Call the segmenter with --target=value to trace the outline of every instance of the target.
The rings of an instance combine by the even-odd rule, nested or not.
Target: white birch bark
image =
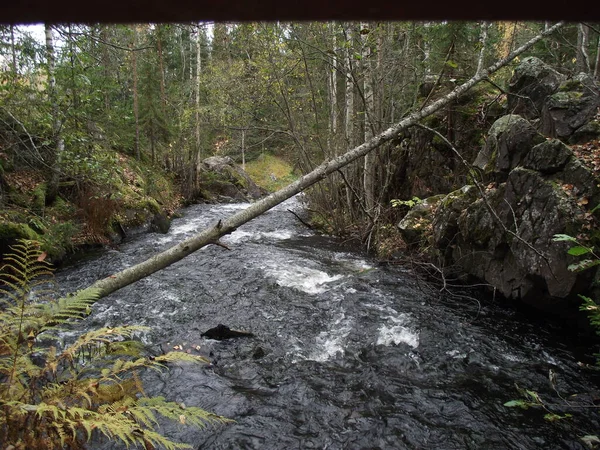
[[[86,289],[94,289],[101,298],[119,289],[133,283],[178,261],[207,245],[217,243],[220,237],[231,233],[242,225],[309,187],[354,161],[396,137],[404,130],[443,108],[454,101],[492,73],[507,65],[517,56],[529,49],[536,43],[562,26],[565,22],[559,22],[512,52],[505,58],[498,61],[453,90],[448,94],[427,106],[407,116],[399,122],[360,145],[333,159],[324,162],[309,173],[283,188],[256,202],[244,210],[240,211],[170,248],[149,258],[145,261],[94,283]]]

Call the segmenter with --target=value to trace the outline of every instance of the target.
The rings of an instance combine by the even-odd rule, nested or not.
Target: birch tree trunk
[[[578,26],[577,50],[576,59],[576,69],[578,73],[582,72],[590,74],[590,67],[589,56],[587,50],[588,43],[589,39],[589,28],[585,25],[583,23],[579,23]]]
[[[363,78],[364,110],[364,142],[368,141],[374,136],[374,120],[375,116],[374,107],[373,82],[373,75],[369,37],[370,31],[369,24],[365,23],[361,25],[362,43],[362,56]],[[364,159],[363,178],[364,201],[367,212],[373,211],[375,203],[374,196],[375,182],[374,157],[371,153],[367,153]]]
[[[512,52],[505,58],[495,63],[455,89],[445,96],[427,106],[412,113],[393,126],[375,136],[368,141],[331,160],[326,161],[304,176],[287,186],[256,202],[244,210],[240,211],[174,246],[149,258],[145,261],[92,284],[85,290],[94,290],[99,297],[104,297],[176,262],[207,245],[217,243],[220,237],[231,233],[242,225],[309,187],[354,161],[366,155],[383,144],[397,137],[402,131],[443,108],[454,101],[492,73],[503,67],[543,38],[561,27],[565,23],[559,22]]]
[[[196,148],[194,163],[194,172],[193,176],[194,184],[194,189],[197,189],[199,185],[198,174],[198,165],[201,158],[201,143],[200,120],[200,87],[202,67],[201,52],[201,30],[199,24],[197,28],[196,45],[196,74],[194,90],[195,96],[195,126]]]
[[[346,145],[351,149],[354,144],[354,138],[353,134],[354,126],[354,81],[352,67],[352,50],[353,46],[352,29],[350,25],[344,31],[346,36],[345,51],[345,65],[346,69],[345,80],[345,126],[344,130],[345,134]],[[353,218],[354,213],[353,202],[353,194],[349,186],[346,186],[346,201],[351,221]],[[347,177],[347,182],[351,183],[352,180]]]
[[[328,67],[327,80],[329,103],[329,135],[327,141],[329,155],[338,154],[338,150],[336,145],[337,125],[337,65],[336,44],[335,25],[333,22],[328,28],[332,34],[332,51],[331,66]]]

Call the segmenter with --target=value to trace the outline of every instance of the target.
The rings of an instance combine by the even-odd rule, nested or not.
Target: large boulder
[[[532,119],[540,117],[547,97],[555,93],[558,89],[562,82],[566,80],[566,76],[561,74],[536,57],[525,57],[515,69],[512,77],[509,82],[509,92],[507,110],[515,114],[518,114],[528,119]]]
[[[538,171],[519,167],[511,171],[506,182],[486,191],[485,198],[477,198],[461,210],[452,206],[457,201],[446,202],[443,198],[433,223],[434,244],[446,257],[446,263],[458,266],[464,272],[488,283],[507,298],[519,299],[543,309],[548,299],[568,297],[575,285],[578,276],[567,269],[569,257],[564,246],[553,241],[554,234],[576,234],[581,227],[586,210],[570,197],[569,192],[553,179],[544,178]],[[464,202],[469,198],[465,195],[456,197]]]
[[[473,165],[489,175],[495,181],[505,181],[511,169],[518,166],[532,147],[544,141],[544,137],[538,133],[529,121],[518,115],[508,114],[496,120],[489,130],[486,142],[474,161]]]
[[[402,220],[398,223],[398,228],[405,242],[409,244],[418,244],[423,242],[430,233],[431,229],[431,222],[433,218],[435,210],[438,206],[441,199],[445,197],[444,193],[424,199],[422,202],[421,202],[411,208]]]
[[[197,171],[201,196],[210,201],[249,201],[258,199],[265,195],[266,191],[254,183],[247,173],[228,156],[215,156],[204,159],[198,166]]]
[[[571,302],[577,302],[577,294],[590,289],[593,273],[573,273],[567,267],[578,259],[566,253],[570,244],[552,240],[557,233],[578,236],[581,232],[594,226],[592,208],[600,202],[600,181],[588,167],[560,140],[540,137],[526,120],[516,115],[498,120],[491,129],[487,144],[478,157],[479,168],[487,172],[488,180],[478,186],[467,186],[449,194],[440,201],[432,219],[432,244],[446,267],[458,267],[461,272],[488,283],[505,297],[520,300],[542,309],[563,313]]]
[[[542,112],[542,123],[541,130],[544,135],[567,141],[581,141],[587,132],[594,131],[589,126],[587,130],[581,130],[576,138],[571,140],[572,135],[591,121],[595,116],[600,106],[600,91],[596,82],[588,75],[581,73],[573,79],[563,82],[556,93],[549,96],[545,101]]]

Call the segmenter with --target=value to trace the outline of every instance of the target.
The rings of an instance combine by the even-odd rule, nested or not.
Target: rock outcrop
[[[577,294],[590,289],[594,271],[576,273],[568,270],[568,265],[579,259],[567,253],[569,243],[553,241],[556,234],[576,236],[596,226],[593,207],[600,203],[600,179],[579,159],[565,142],[577,142],[585,130],[592,131],[600,127],[597,122],[600,99],[597,87],[589,77],[582,75],[570,81],[535,58],[526,58],[516,70],[509,87],[519,96],[509,96],[509,108],[522,114],[508,114],[496,120],[489,130],[486,142],[474,161],[473,183],[439,198],[439,195],[423,203],[434,207],[413,208],[398,225],[407,242],[427,239],[432,258],[444,266],[457,267],[461,273],[486,282],[505,297],[520,300],[542,309],[560,312],[572,301],[577,302]],[[536,120],[541,113],[544,120]]]
[[[223,157],[219,156],[214,156],[205,159],[197,166],[197,174],[199,182],[199,196],[208,201],[248,201],[255,200],[265,195],[267,192],[263,189],[255,184],[245,171],[228,156]]]

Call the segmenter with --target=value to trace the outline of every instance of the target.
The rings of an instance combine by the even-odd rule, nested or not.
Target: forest
[[[96,248],[115,248],[137,229],[163,230],[186,206],[240,201],[254,203],[256,213],[217,223],[200,241],[187,240],[164,257],[165,264],[133,269],[124,278],[117,274],[91,285],[77,315],[99,299],[188,255],[207,244],[225,245],[218,239],[296,193],[304,191],[306,218],[301,222],[324,236],[335,236],[387,264],[415,266],[448,293],[456,286],[481,283],[489,292],[579,324],[589,321],[578,309],[592,312],[592,327],[598,326],[596,275],[600,194],[600,24],[496,21],[308,22],[211,22],[185,23],[0,25],[0,256],[24,242],[39,242],[35,257],[61,266]],[[197,423],[226,420],[198,413]],[[516,406],[541,406],[532,393],[527,402]],[[140,329],[120,329],[126,338]],[[156,436],[147,442],[168,446]],[[28,344],[19,337],[15,347]]]
[[[111,225],[110,209],[118,196],[126,197],[117,184],[129,174],[122,170],[124,158],[144,165],[145,191],[170,197],[158,200],[170,204],[180,193],[187,202],[203,198],[196,166],[210,155],[230,156],[240,165],[273,155],[290,164],[297,175],[309,172],[318,164],[362,143],[472,76],[480,68],[501,58],[546,27],[547,23],[477,23],[473,22],[413,23],[343,23],[143,24],[132,26],[46,26],[44,42],[34,39],[25,28],[6,26],[2,31],[2,153],[1,204],[38,208],[38,215],[8,221],[29,224],[38,229],[54,228],[60,244],[101,239]],[[385,242],[385,226],[398,220],[398,209],[389,204],[393,200],[404,201],[449,191],[464,184],[466,167],[456,166],[452,157],[433,162],[437,167],[427,167],[428,161],[407,161],[407,139],[398,139],[322,183],[309,194],[315,220],[329,233],[356,237],[369,245]],[[432,125],[473,161],[494,115],[506,104],[506,86],[516,62],[500,71],[467,102],[455,103]],[[598,29],[592,25],[569,24],[528,52],[569,76],[583,71],[598,78]],[[63,207],[46,214],[45,207],[56,207],[56,199],[73,204],[84,220],[54,225],[73,215]],[[159,183],[176,184],[167,195]],[[420,174],[419,165],[437,173]]]

